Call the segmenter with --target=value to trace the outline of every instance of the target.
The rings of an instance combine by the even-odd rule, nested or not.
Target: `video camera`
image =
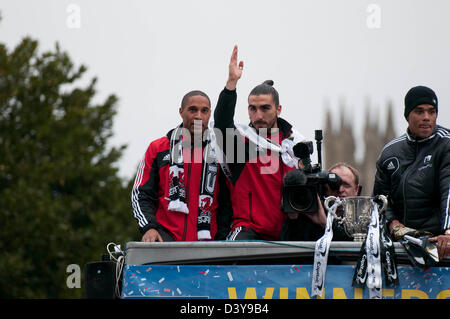
[[[310,156],[313,152],[313,145],[312,141],[302,142],[296,144],[293,148],[294,155],[300,159],[304,169],[294,169],[286,174],[283,179],[283,187],[282,210],[286,213],[315,213],[318,209],[318,203],[317,194],[321,200],[325,197],[325,184],[332,190],[338,190],[343,181],[337,174],[322,170],[321,150],[322,136],[322,130],[315,130],[315,138],[317,146],[318,156],[318,163],[312,166]]]

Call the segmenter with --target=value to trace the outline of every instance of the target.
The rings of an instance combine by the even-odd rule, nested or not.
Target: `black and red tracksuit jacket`
[[[254,153],[249,149],[257,146],[245,139],[245,161],[239,160],[242,154],[237,154],[239,150],[237,138],[244,138],[235,133],[231,136],[229,128],[234,128],[234,116],[237,96],[235,90],[231,91],[225,88],[220,94],[214,114],[214,126],[221,131],[224,138],[222,142],[218,139],[217,144],[228,157],[226,139],[234,138],[233,144],[235,148],[233,152],[234,158],[230,161],[226,159],[231,173],[231,179],[227,179],[227,183],[230,193],[233,214],[232,219],[232,230],[240,226],[248,227],[257,233],[264,240],[279,240],[282,226],[286,218],[286,214],[281,211],[282,191],[282,181],[285,174],[295,168],[285,165],[277,153],[277,163],[275,163],[269,149],[266,154],[257,153],[257,158],[251,158]],[[284,138],[290,135],[292,127],[286,120],[278,118],[278,126],[280,130],[278,143],[280,144]]]
[[[134,216],[137,220],[140,232],[143,234],[151,228],[158,230],[162,229],[167,232],[177,241],[197,241],[197,224],[199,204],[199,198],[202,168],[202,163],[193,160],[184,162],[184,166],[186,199],[188,205],[189,215],[181,212],[168,211],[169,195],[170,137],[172,130],[167,135],[150,143],[144,157],[139,166],[132,192],[132,204]],[[216,235],[217,229],[217,224],[216,217],[218,209],[218,201],[219,185],[216,185],[211,212],[211,227],[210,231],[213,239]],[[184,158],[198,158],[202,159],[203,146],[195,148],[183,148]],[[187,157],[185,152],[191,152],[190,157]],[[216,183],[219,183],[219,178],[216,178]],[[200,154],[195,154],[195,152],[200,152]]]

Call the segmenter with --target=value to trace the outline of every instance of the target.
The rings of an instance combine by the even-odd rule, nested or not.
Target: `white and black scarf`
[[[199,201],[197,225],[197,230],[198,240],[212,240],[210,231],[213,199],[216,182],[217,170],[217,164],[215,160],[215,154],[214,149],[211,144],[210,132],[206,132],[205,137],[206,145],[203,150],[201,184],[199,196]],[[169,200],[168,210],[182,212],[189,215],[189,211],[186,198],[184,169],[182,132],[184,131],[182,127],[177,127],[172,132],[170,140],[170,156],[169,179]]]
[[[291,128],[289,136],[284,139],[280,145],[269,138],[260,134],[252,127],[248,125],[239,124],[235,123],[235,127],[241,135],[245,137],[264,151],[271,150],[279,153],[283,162],[288,166],[298,168],[298,163],[300,159],[294,155],[293,148],[298,142],[306,141],[306,138],[293,127]],[[217,145],[216,137],[214,133],[214,122],[210,120],[209,129],[213,134],[211,134],[211,142],[216,153],[216,160],[220,165],[225,175],[229,179],[231,179],[231,171],[226,160],[226,157],[222,150]]]

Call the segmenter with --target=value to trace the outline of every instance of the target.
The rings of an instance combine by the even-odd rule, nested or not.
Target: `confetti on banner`
[[[142,293],[150,298],[159,296],[169,298],[190,297],[194,296],[221,299],[230,297],[228,287],[235,287],[238,299],[244,297],[246,292],[246,287],[254,287],[258,296],[265,294],[268,283],[281,287],[289,287],[289,294],[283,297],[296,298],[296,287],[306,287],[311,283],[312,271],[312,265],[266,265],[246,266],[200,265],[196,266],[186,265],[152,265],[150,274],[150,266],[139,265],[127,268],[123,275],[122,298],[143,298]],[[401,280],[399,286],[392,289],[394,290],[392,297],[396,299],[401,298],[403,289],[418,289],[427,294],[430,299],[436,298],[442,290],[448,289],[448,276],[450,268],[440,267],[433,267],[430,271],[424,272],[412,269],[401,265],[398,270],[398,275]],[[335,273],[336,287],[342,287],[347,296],[353,295],[354,289],[351,285],[351,278],[354,272],[355,266],[340,266],[330,265],[330,274]],[[334,286],[330,286],[325,299],[333,298],[333,290]],[[364,299],[369,297],[366,290],[363,295]],[[277,297],[281,294],[273,294]]]

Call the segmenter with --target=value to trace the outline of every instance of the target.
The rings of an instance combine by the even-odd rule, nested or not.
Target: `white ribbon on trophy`
[[[317,295],[322,295],[322,291],[325,278],[325,269],[327,264],[328,250],[333,234],[331,229],[334,218],[343,226],[345,231],[348,236],[353,237],[354,241],[361,242],[361,255],[354,273],[353,286],[368,285],[370,299],[381,299],[381,288],[382,284],[381,269],[381,251],[380,238],[379,215],[387,208],[387,198],[381,194],[376,197],[360,196],[346,197],[341,200],[338,197],[330,196],[325,199],[324,206],[328,210],[327,223],[327,228],[323,237],[316,242],[316,248],[314,258],[314,262],[312,286],[312,296]],[[339,205],[343,205],[343,210],[340,216],[336,216],[336,211]],[[379,199],[382,203],[382,207],[379,212],[378,204],[373,199]],[[329,204],[332,202],[335,202],[330,208]]]
[[[379,220],[378,205],[374,204],[372,207],[371,217],[371,221],[369,225],[368,230],[366,241],[367,265],[367,278],[366,283],[369,290],[369,295],[370,299],[382,299],[381,291],[382,283],[381,268],[380,245],[380,237]]]
[[[327,264],[329,248],[333,237],[333,228],[332,230],[333,221],[336,215],[335,213],[338,207],[341,203],[339,199],[337,199],[331,207],[329,212],[327,216],[326,227],[324,235],[318,240],[316,242],[315,246],[314,261],[312,279],[312,288],[311,297],[318,296],[322,297],[323,290],[325,279]]]

